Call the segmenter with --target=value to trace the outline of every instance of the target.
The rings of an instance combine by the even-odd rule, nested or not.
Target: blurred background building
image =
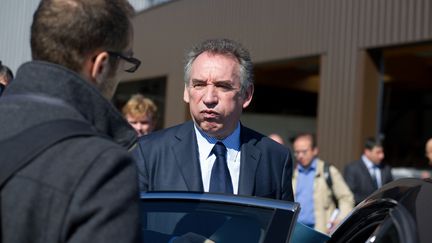
[[[209,38],[222,37],[234,39],[242,43],[250,50],[255,66],[256,86],[254,100],[242,117],[243,123],[265,134],[280,133],[287,142],[298,133],[308,131],[316,132],[321,157],[341,168],[348,162],[360,156],[364,138],[371,136],[382,136],[385,140],[386,161],[395,167],[419,167],[428,165],[424,153],[424,143],[432,134],[432,47],[432,0],[266,0],[208,0],[140,1],[129,1],[140,11],[134,21],[135,27],[134,53],[143,62],[137,73],[125,76],[117,92],[114,102],[119,108],[131,94],[139,92],[153,99],[160,108],[160,121],[165,128],[189,119],[188,107],[182,102],[183,90],[183,57],[185,50],[195,43]],[[28,1],[2,0],[0,23],[2,30],[0,37],[0,59],[14,70],[23,62],[30,59],[29,42],[29,28],[32,14],[38,1]]]

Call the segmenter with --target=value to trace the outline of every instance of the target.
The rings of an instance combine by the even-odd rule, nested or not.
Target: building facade
[[[244,115],[243,122],[264,133],[271,133],[270,128],[274,126],[287,138],[307,130],[316,132],[320,151],[320,156],[341,168],[348,162],[359,157],[362,151],[363,141],[367,136],[381,136],[398,140],[398,144],[386,147],[394,165],[417,165],[423,157],[424,151],[414,151],[421,147],[424,138],[432,134],[426,125],[432,117],[428,101],[421,101],[421,118],[410,122],[416,115],[408,114],[405,120],[397,117],[398,109],[395,105],[402,98],[393,95],[397,91],[416,86],[417,91],[421,90],[425,100],[430,99],[427,89],[431,88],[427,81],[430,70],[429,66],[432,36],[432,0],[329,0],[325,1],[317,0],[209,0],[205,1],[177,0],[142,11],[134,20],[135,28],[134,50],[137,57],[142,60],[142,66],[135,74],[125,77],[118,95],[141,91],[150,94],[152,90],[158,93],[154,97],[163,108],[163,126],[168,127],[189,119],[189,112],[182,100],[183,90],[183,57],[185,50],[195,43],[209,38],[222,37],[234,39],[244,44],[250,51],[255,65],[256,87],[255,104]],[[411,148],[403,147],[404,139],[396,136],[399,131],[393,124],[398,124],[403,130],[405,126],[417,127],[415,131],[408,130],[407,134],[415,133],[405,143],[418,144]],[[415,77],[416,66],[422,66],[423,77]],[[409,151],[401,158],[397,151],[402,148]],[[410,65],[415,69],[400,71]]]

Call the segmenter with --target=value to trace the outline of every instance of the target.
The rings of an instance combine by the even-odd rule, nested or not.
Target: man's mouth
[[[207,119],[214,119],[218,117],[220,115],[216,112],[211,110],[205,110],[200,112],[202,113],[204,118]]]

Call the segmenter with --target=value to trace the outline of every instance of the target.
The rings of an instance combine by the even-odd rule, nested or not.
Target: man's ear
[[[105,51],[97,54],[94,58],[93,64],[90,69],[90,76],[91,80],[97,84],[100,84],[104,79],[104,78],[100,78],[105,75],[105,78],[109,69],[109,54]]]
[[[245,109],[249,105],[252,100],[253,95],[254,91],[254,86],[252,83],[247,89],[244,95],[243,109]]]
[[[318,147],[315,147],[311,150],[313,151],[313,155],[316,156],[318,155],[319,151]]]
[[[189,94],[186,84],[184,87],[184,91],[183,100],[187,103],[189,103],[190,97],[189,98]]]

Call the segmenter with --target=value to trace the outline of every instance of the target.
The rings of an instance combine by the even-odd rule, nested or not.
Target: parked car
[[[430,242],[432,238],[432,227],[430,227],[430,223],[432,216],[432,210],[430,210],[430,205],[432,201],[432,179],[426,179],[404,178],[392,182],[385,185],[361,202],[335,231],[328,242],[356,242],[391,243],[395,242],[412,243],[423,243]]]
[[[169,242],[173,240],[180,242],[202,242],[205,238],[217,243],[246,242],[250,243],[309,242],[381,242],[390,243],[394,242],[415,243],[429,242],[432,235],[432,228],[428,225],[432,217],[432,213],[429,209],[432,196],[432,180],[401,179],[385,185],[359,204],[334,232],[331,236],[323,234],[297,222],[297,218],[300,208],[298,203],[263,198],[203,193],[179,192],[150,192],[141,194],[142,206],[142,216],[143,242],[150,243]]]
[[[432,173],[432,171],[429,169],[420,168],[408,167],[393,167],[391,170],[392,175],[395,180],[402,178],[424,178],[426,177],[423,177],[423,173]]]

